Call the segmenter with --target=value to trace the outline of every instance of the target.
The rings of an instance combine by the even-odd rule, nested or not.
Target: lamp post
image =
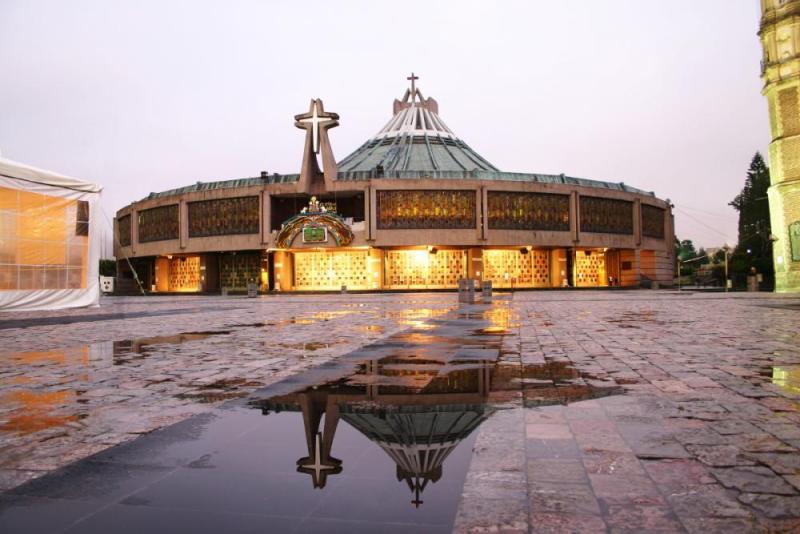
[[[725,254],[725,264],[724,262],[725,270],[725,292],[728,292],[729,287],[728,266],[728,259],[730,248],[727,244],[724,244],[722,248]]]

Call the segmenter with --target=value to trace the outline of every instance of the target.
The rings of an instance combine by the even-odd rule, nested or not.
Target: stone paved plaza
[[[480,351],[493,354],[492,386],[487,399],[494,413],[476,430],[452,528],[458,532],[771,532],[800,530],[800,298],[784,295],[639,291],[527,291],[501,296],[464,310],[453,293],[231,297],[108,298],[98,310],[0,315],[0,484],[11,492],[0,497],[0,530],[33,532],[19,516],[21,496],[48,495],[30,479],[64,476],[62,467],[170,425],[239,401],[274,383],[309,374],[312,368],[333,363],[369,344],[390,352],[401,340],[422,353],[435,339],[450,339],[434,350],[448,352],[476,317],[488,323]],[[436,338],[423,335],[446,324],[448,329]]]

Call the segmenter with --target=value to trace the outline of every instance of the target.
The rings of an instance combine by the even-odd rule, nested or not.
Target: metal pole
[[[728,292],[728,284],[729,286],[728,279],[728,249],[726,248],[724,249],[725,255],[725,292]]]

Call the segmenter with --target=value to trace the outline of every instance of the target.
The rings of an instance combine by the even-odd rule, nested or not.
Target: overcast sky
[[[327,110],[340,113],[342,126],[330,132],[335,156],[340,160],[389,121],[393,99],[402,96],[412,69],[424,95],[438,99],[441,117],[455,133],[501,170],[568,175],[629,184],[673,200],[678,237],[706,246],[736,243],[736,213],[727,204],[742,187],[751,157],[770,143],[766,103],[759,90],[758,0],[633,0],[413,1],[222,1],[0,0],[0,151],[4,157],[97,182],[105,187],[104,203],[109,214],[146,194],[194,183],[259,175],[259,171],[299,173],[304,133],[293,126],[293,115],[307,110],[309,98],[322,97]]]

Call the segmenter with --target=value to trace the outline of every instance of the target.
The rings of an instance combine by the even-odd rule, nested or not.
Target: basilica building
[[[255,282],[264,291],[415,290],[456,288],[460,278],[489,280],[499,289],[671,285],[673,278],[673,218],[669,201],[622,183],[611,183],[560,175],[504,172],[481,156],[443,122],[436,99],[423,96],[413,75],[403,97],[393,102],[392,117],[377,133],[338,163],[333,155],[329,133],[338,123],[338,114],[326,111],[320,99],[311,100],[308,112],[295,116],[295,126],[306,132],[302,163],[298,174],[267,174],[249,178],[203,183],[152,194],[117,211],[115,222],[115,252],[122,275],[137,276],[145,290],[155,292],[213,292],[242,289]]]

